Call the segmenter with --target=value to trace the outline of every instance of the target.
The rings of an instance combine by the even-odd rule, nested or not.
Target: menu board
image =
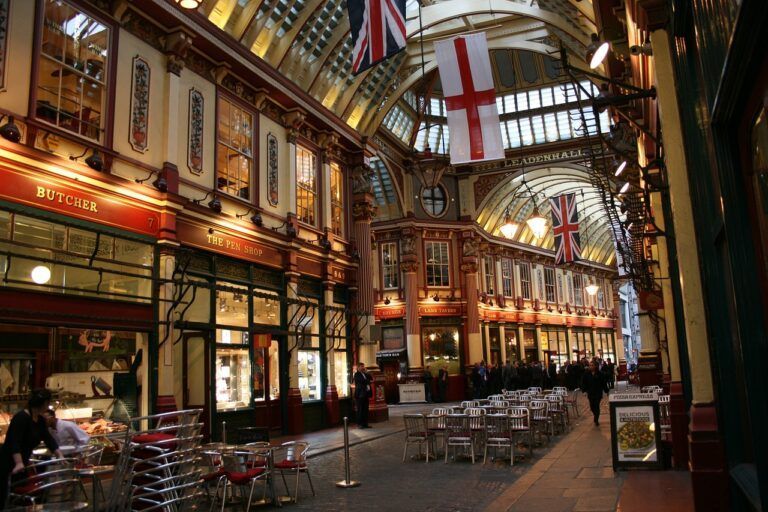
[[[663,458],[660,453],[661,443],[659,421],[658,395],[645,393],[614,393],[610,398],[611,433],[612,439],[613,465],[614,469],[635,467],[652,468],[662,469]]]

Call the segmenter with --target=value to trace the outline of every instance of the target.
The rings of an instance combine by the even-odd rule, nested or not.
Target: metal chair
[[[78,474],[74,460],[64,459],[54,459],[46,461],[38,462],[25,467],[27,477],[10,482],[7,504],[13,506],[21,506],[54,503],[63,503],[83,500],[87,502],[87,494]]]
[[[403,462],[405,462],[409,444],[416,443],[419,447],[419,457],[421,457],[421,449],[422,445],[426,445],[426,462],[429,463],[430,449],[431,444],[433,455],[435,451],[434,443],[435,433],[427,428],[427,424],[425,416],[421,414],[407,414],[403,416],[405,427],[405,440],[403,456]]]
[[[227,488],[233,486],[240,488],[249,487],[250,490],[246,504],[246,511],[250,510],[251,504],[256,483],[259,481],[264,481],[264,490],[262,500],[266,500],[267,479],[271,477],[272,464],[271,463],[271,452],[267,450],[261,452],[257,451],[235,452],[232,454],[222,454],[222,463],[223,471],[225,476],[222,497],[222,505],[221,510],[224,511],[226,503]],[[264,464],[254,464],[254,457],[258,457],[263,459]]]
[[[554,433],[554,427],[557,423],[561,428],[561,432],[564,433],[568,430],[568,422],[567,411],[562,396],[555,394],[547,395],[547,400],[549,403],[549,414],[552,421],[553,435]]]
[[[458,415],[450,414],[446,416],[446,426],[445,441],[446,445],[444,462],[447,463],[449,447],[453,446],[455,455],[455,447],[459,446],[465,448],[470,448],[471,461],[474,465],[474,458],[475,450],[474,439],[470,427],[470,417],[466,415]]]
[[[529,409],[531,416],[531,421],[534,435],[543,433],[546,434],[548,443],[553,423],[551,418],[549,415],[549,402],[546,400],[540,400],[536,399],[530,401]]]
[[[516,438],[522,435],[528,438],[527,442],[529,450],[529,454],[532,458],[534,444],[533,429],[531,428],[530,413],[527,407],[522,406],[508,408],[506,413],[509,418],[509,426],[510,430],[514,436]]]
[[[514,462],[514,435],[510,429],[509,418],[506,414],[490,414],[485,416],[486,431],[485,438],[483,464],[487,462],[488,447],[496,449],[501,448],[509,449],[510,457],[510,465],[512,466]]]
[[[306,474],[308,479],[313,497],[315,493],[309,470],[307,454],[310,447],[310,443],[306,441],[289,441],[276,448],[273,453],[274,462],[273,466],[275,472],[280,472],[282,478],[287,492],[289,492],[285,476],[286,473],[291,474],[295,474],[296,478],[295,492],[293,498],[294,502],[298,503],[299,481],[301,473]]]
[[[431,414],[427,418],[427,427],[429,431],[434,433],[436,440],[441,440],[443,445],[445,440],[445,415],[452,413],[452,408],[440,408],[434,408]]]

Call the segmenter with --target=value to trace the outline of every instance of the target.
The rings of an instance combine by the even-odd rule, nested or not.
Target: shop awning
[[[406,350],[404,347],[399,349],[395,349],[378,351],[376,354],[376,359],[399,359],[404,356],[405,356]]]

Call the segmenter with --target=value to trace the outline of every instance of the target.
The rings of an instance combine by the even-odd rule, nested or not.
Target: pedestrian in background
[[[581,384],[581,390],[587,394],[591,411],[593,414],[595,425],[599,425],[600,405],[603,395],[603,393],[608,394],[608,390],[607,383],[603,374],[598,369],[598,361],[592,360],[589,364],[589,369],[583,376]]]
[[[357,422],[359,428],[371,428],[368,424],[368,413],[369,399],[372,395],[372,377],[367,373],[364,362],[359,362],[354,377],[355,390],[354,394],[357,410]]]
[[[425,398],[428,403],[432,403],[432,385],[433,377],[430,370],[430,366],[428,364],[425,368],[423,377],[425,390]]]
[[[446,402],[446,396],[448,373],[447,368],[448,367],[444,366],[439,369],[437,387],[438,385],[438,402]]]

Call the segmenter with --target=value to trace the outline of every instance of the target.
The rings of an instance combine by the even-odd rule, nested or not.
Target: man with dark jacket
[[[587,394],[591,410],[593,414],[595,425],[599,425],[600,405],[603,393],[608,394],[608,387],[604,375],[598,371],[597,362],[593,360],[589,362],[589,370],[583,375],[581,383],[581,390]]]
[[[354,379],[355,389],[354,394],[357,410],[357,421],[359,428],[371,428],[368,424],[368,406],[369,399],[372,395],[371,376],[367,372],[363,362],[359,362],[357,369],[354,375]]]
[[[446,393],[448,381],[448,372],[446,366],[443,366],[439,369],[437,386],[438,390],[438,402],[446,402]]]
[[[554,359],[550,359],[549,364],[547,368],[548,381],[548,387],[551,388],[558,385],[557,378],[557,366]]]

